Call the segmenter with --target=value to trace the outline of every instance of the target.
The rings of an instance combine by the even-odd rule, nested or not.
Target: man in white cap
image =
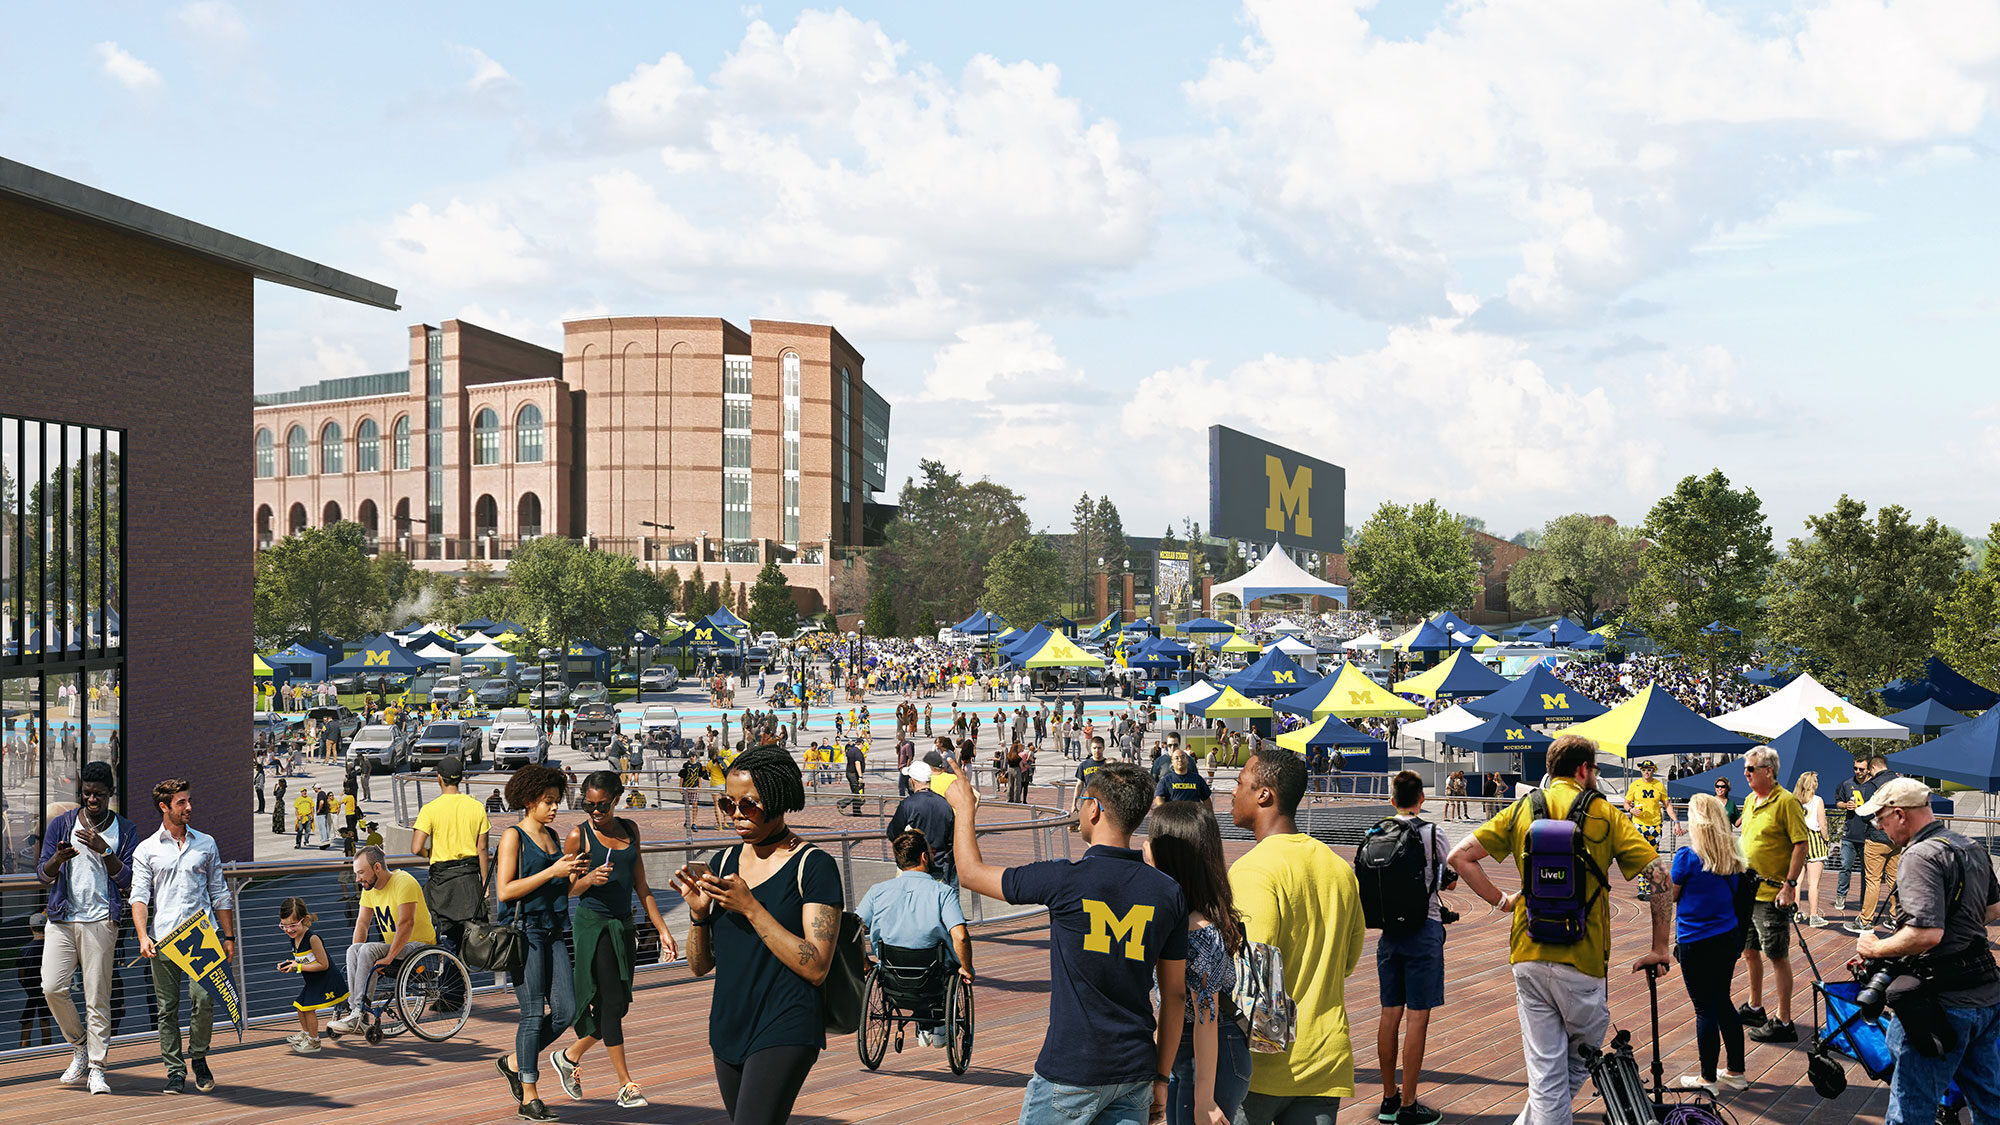
[[[957,875],[953,854],[954,811],[944,797],[933,790],[930,784],[933,772],[943,768],[944,762],[940,753],[934,750],[899,772],[910,781],[911,793],[903,799],[888,825],[886,834],[892,842],[907,828],[915,828],[922,832],[930,847],[930,874],[951,886],[957,887]]]
[[[1949,1082],[1956,1079],[1977,1121],[2000,1119],[2000,969],[1988,944],[1987,926],[2000,918],[2000,888],[1987,849],[1937,822],[1930,809],[1931,792],[1920,780],[1896,777],[1855,811],[1871,818],[1901,851],[1894,933],[1882,938],[1868,932],[1857,937],[1856,950],[1863,959],[1915,958],[1922,984],[1916,992],[1935,998],[1942,1027],[1929,1028],[1928,1037],[1947,1030],[1956,1042],[1934,1056],[1921,1052],[1902,1015],[1886,1013],[1882,1021],[1895,1062],[1885,1125],[1929,1123]]]

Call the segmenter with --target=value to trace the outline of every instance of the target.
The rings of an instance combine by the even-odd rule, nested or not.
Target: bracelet
[[[1169,1083],[1170,1079],[1168,1075],[1156,1073],[1153,1080],[1156,1083]]]

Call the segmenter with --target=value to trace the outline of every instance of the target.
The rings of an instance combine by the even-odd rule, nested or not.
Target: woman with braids
[[[661,963],[677,959],[678,952],[649,887],[640,854],[641,839],[634,822],[614,815],[625,786],[616,771],[602,770],[588,774],[583,783],[585,822],[572,829],[565,841],[565,859],[584,858],[584,872],[570,879],[568,895],[577,900],[572,924],[577,1041],[549,1056],[567,1096],[577,1101],[583,1097],[578,1065],[591,1046],[603,1042],[621,1084],[615,1101],[624,1109],[649,1105],[630,1075],[625,1058],[622,1021],[631,1004],[638,938],[631,911],[635,894],[661,938]]]
[[[515,987],[520,1009],[515,1052],[495,1061],[513,1095],[519,1118],[532,1121],[556,1120],[537,1092],[539,1052],[549,1048],[570,1025],[575,1015],[568,895],[569,881],[588,872],[590,860],[581,854],[567,855],[552,826],[568,786],[563,772],[545,765],[527,764],[517,769],[505,789],[506,806],[522,811],[520,821],[503,835],[498,847],[496,879],[501,921],[516,920],[525,936],[526,956]]]
[[[1247,1094],[1251,1076],[1250,1050],[1230,999],[1235,981],[1233,962],[1243,943],[1242,923],[1235,909],[1217,819],[1204,804],[1186,801],[1164,803],[1150,811],[1144,853],[1147,862],[1179,883],[1188,911],[1188,945],[1184,1021],[1179,1050],[1169,1076],[1166,1115],[1167,1125],[1228,1125]]]
[[[717,806],[743,843],[716,853],[706,864],[684,866],[673,881],[687,902],[692,922],[687,938],[690,969],[698,976],[716,970],[708,1035],[722,1101],[733,1125],[778,1125],[787,1119],[808,1073],[826,1044],[818,991],[829,970],[844,903],[840,873],[831,857],[806,842],[788,827],[785,814],[805,808],[802,771],[789,754],[771,747],[746,751],[730,762]]]

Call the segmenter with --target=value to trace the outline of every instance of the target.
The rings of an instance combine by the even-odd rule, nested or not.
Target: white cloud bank
[[[149,92],[159,89],[164,83],[158,70],[121,47],[113,40],[96,44],[95,53],[103,72],[129,90],[136,92]]]

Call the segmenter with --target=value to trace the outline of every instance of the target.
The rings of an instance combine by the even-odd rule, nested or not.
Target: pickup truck
[[[592,702],[579,705],[572,714],[569,728],[571,747],[588,752],[597,746],[597,756],[601,756],[618,730],[617,714],[610,705],[602,702]]]
[[[417,739],[410,756],[413,768],[433,768],[447,756],[456,755],[468,766],[480,761],[483,735],[477,729],[456,720],[441,720],[427,725]]]
[[[365,768],[373,772],[395,773],[409,759],[409,740],[407,734],[399,727],[378,722],[363,726],[348,744],[347,758],[357,769]]]

